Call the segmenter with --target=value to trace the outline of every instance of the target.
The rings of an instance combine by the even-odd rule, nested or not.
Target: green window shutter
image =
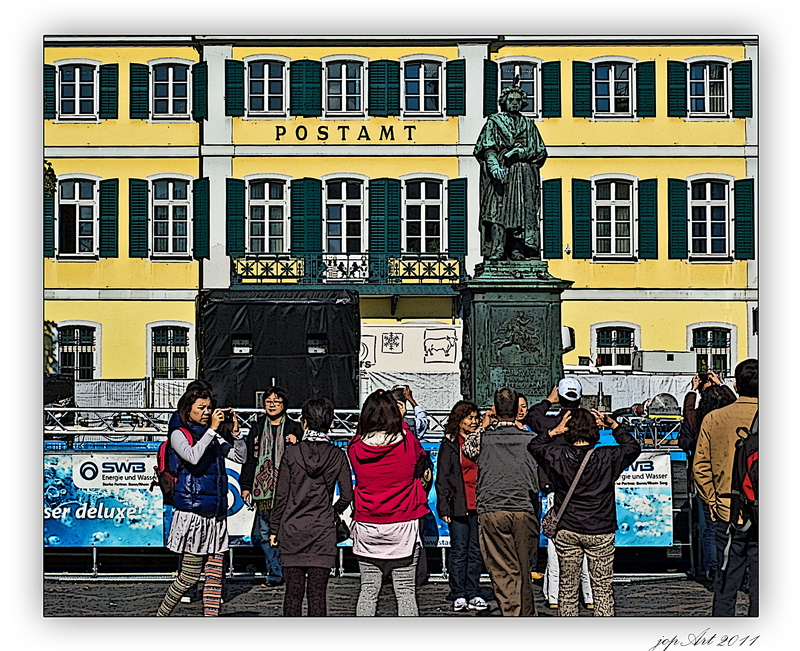
[[[148,119],[149,115],[149,68],[146,64],[130,63],[130,119]]]
[[[49,194],[45,191],[43,198],[43,235],[44,257],[51,258],[55,256],[55,221],[54,217],[55,211],[55,194]]]
[[[290,111],[292,115],[298,115],[306,117],[319,117],[322,113],[322,67],[320,61],[308,60],[291,61],[290,70]]]
[[[591,63],[579,61],[573,61],[573,117],[591,117],[592,113],[592,67]]]
[[[319,179],[309,178],[291,180],[291,248],[293,254],[322,251],[322,184]]]
[[[462,116],[466,114],[466,63],[464,59],[457,59],[446,62],[446,112],[448,116]]]
[[[638,219],[639,259],[658,259],[658,230],[657,207],[657,179],[645,179],[638,182]]]
[[[245,180],[229,178],[226,182],[226,252],[229,256],[236,257],[244,256],[245,252]]]
[[[485,117],[498,112],[499,82],[499,67],[496,62],[486,59],[484,62],[484,106],[483,113]]]
[[[369,183],[369,227],[368,231],[369,239],[369,251],[372,253],[386,253],[388,248],[387,241],[387,207],[388,185],[390,179],[383,178],[379,179],[371,179]]]
[[[572,178],[572,213],[573,247],[572,258],[577,259],[586,259],[591,258],[592,249],[591,232],[591,183],[587,180]]]
[[[753,117],[752,102],[752,63],[751,59],[732,63],[732,79],[733,91],[732,96],[733,102],[732,113],[735,118]]]
[[[542,181],[542,244],[544,257],[550,259],[555,258],[559,259],[563,257],[562,234],[562,179],[550,179]]]
[[[369,62],[368,107],[368,115],[383,117],[400,115],[400,65],[398,61],[384,60],[378,60]]]
[[[208,69],[207,62],[204,61],[193,64],[192,68],[192,91],[193,93],[192,104],[193,120],[198,121],[208,119]]]
[[[644,61],[636,63],[636,77],[637,113],[638,117],[656,117],[656,104],[655,61]]]
[[[686,259],[688,255],[688,230],[687,183],[682,179],[670,179],[668,181],[668,221],[669,235],[668,258],[673,259]]]
[[[668,96],[668,117],[685,117],[687,113],[687,67],[685,63],[678,61],[667,61],[667,68]]]
[[[734,258],[739,259],[755,259],[755,221],[754,216],[755,210],[754,179],[746,178],[734,181],[734,230],[735,234],[734,247]]]
[[[129,182],[129,257],[134,258],[148,258],[148,182],[144,180],[131,178]]]
[[[107,64],[100,66],[99,71],[100,90],[99,99],[99,117],[102,119],[118,119],[118,84],[119,68],[118,64]]]
[[[43,116],[45,120],[54,120],[56,117],[56,71],[55,66],[44,64],[43,75],[43,108],[44,114]]]
[[[208,178],[194,179],[193,186],[193,237],[194,259],[209,258],[210,252],[210,228],[209,221],[210,213],[209,194],[210,183]]]
[[[402,209],[401,192],[401,187],[399,179],[386,179],[386,231],[387,253],[394,255],[400,255],[402,249],[401,222]]]
[[[228,116],[240,117],[244,115],[245,94],[244,91],[244,62],[236,60],[225,60],[225,115]]]
[[[467,251],[467,178],[462,178],[449,179],[448,186],[448,250],[451,255],[465,255]]]
[[[552,61],[550,62],[544,62],[541,67],[542,91],[542,117],[561,117],[561,102],[560,61]]]
[[[104,179],[99,182],[99,253],[102,258],[118,258],[118,224],[119,202],[119,179]]]

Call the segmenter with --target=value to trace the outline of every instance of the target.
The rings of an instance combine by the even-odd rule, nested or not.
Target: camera
[[[224,415],[224,422],[232,423],[233,421],[233,410],[230,408],[225,408],[227,409],[223,409]]]

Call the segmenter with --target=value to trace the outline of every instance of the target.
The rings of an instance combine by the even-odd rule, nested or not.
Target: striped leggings
[[[202,569],[205,573],[205,579],[203,593],[204,616],[218,616],[222,590],[223,560],[223,554],[209,554],[203,568],[204,556],[186,553],[182,557],[180,573],[170,586],[157,611],[157,616],[169,616],[183,595],[199,582]]]

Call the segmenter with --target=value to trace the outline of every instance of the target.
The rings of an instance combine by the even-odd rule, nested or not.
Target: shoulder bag
[[[591,448],[586,454],[557,513],[548,504],[548,510],[541,521],[541,531],[544,536],[553,540],[558,530],[558,524],[588,461],[588,460],[595,448]]]

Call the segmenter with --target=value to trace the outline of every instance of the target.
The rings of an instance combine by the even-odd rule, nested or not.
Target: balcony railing
[[[262,254],[232,259],[231,280],[232,286],[267,284],[324,284],[411,285],[430,284],[437,285],[457,283],[465,278],[464,255],[405,253],[399,255],[366,253],[332,254],[319,252],[291,256],[284,254]]]

